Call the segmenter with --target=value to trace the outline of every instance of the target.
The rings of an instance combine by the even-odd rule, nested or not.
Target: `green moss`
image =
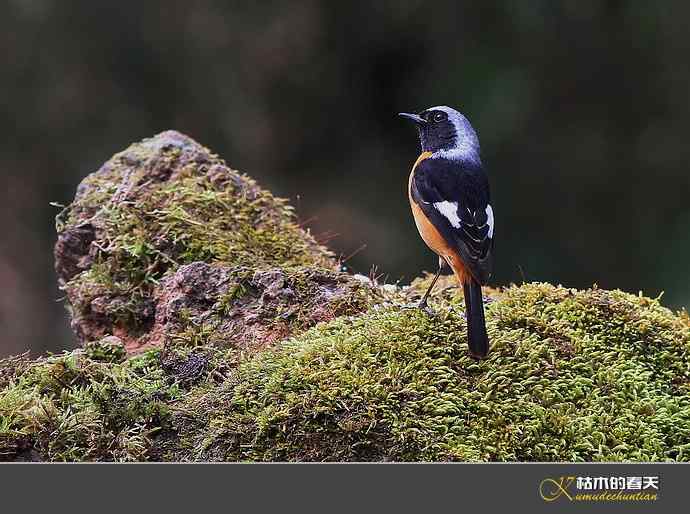
[[[492,351],[488,360],[478,363],[466,356],[466,328],[458,299],[449,298],[451,309],[432,319],[421,313],[385,308],[355,318],[332,321],[242,364],[220,389],[202,390],[184,400],[184,409],[195,416],[176,421],[183,433],[177,458],[232,460],[519,460],[534,461],[573,460],[690,460],[690,398],[687,391],[690,378],[690,328],[686,322],[652,300],[623,293],[593,290],[582,292],[538,284],[512,288],[486,308]]]
[[[153,436],[164,424],[169,415],[168,403],[179,396],[177,385],[169,383],[157,362],[157,355],[153,352],[132,359],[123,364],[106,363],[91,359],[80,350],[63,355],[41,359],[35,362],[0,392],[0,459],[71,461],[78,460],[100,460],[137,461],[145,458]]]
[[[89,358],[95,361],[99,361],[117,363],[123,362],[126,358],[127,353],[125,348],[121,341],[117,337],[111,336],[98,341],[89,342],[84,346],[85,353]]]
[[[205,176],[197,176],[190,170],[188,176],[180,176],[175,182],[167,184],[134,204],[124,204],[104,211],[107,238],[111,247],[118,250],[114,264],[117,269],[126,270],[133,282],[155,282],[159,272],[173,266],[196,261],[227,263],[258,267],[272,265],[327,264],[326,254],[315,258],[312,241],[305,240],[302,231],[295,225],[293,211],[284,200],[275,198],[269,193],[260,189],[251,200],[229,183],[227,187],[217,191]]]

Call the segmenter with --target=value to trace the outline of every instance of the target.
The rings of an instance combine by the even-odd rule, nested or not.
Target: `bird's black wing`
[[[432,158],[421,161],[414,170],[411,186],[412,198],[422,210],[450,246],[455,249],[474,278],[482,284],[486,283],[491,273],[494,230],[493,209],[490,203],[489,181],[480,166],[447,159]]]

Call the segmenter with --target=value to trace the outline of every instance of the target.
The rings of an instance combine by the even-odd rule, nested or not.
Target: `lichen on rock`
[[[344,273],[315,267],[277,268],[256,269],[244,266],[230,267],[196,262],[181,267],[173,274],[165,278],[157,289],[156,298],[157,312],[149,341],[156,345],[162,344],[192,346],[211,344],[238,348],[244,351],[254,351],[265,348],[317,323],[331,320],[339,316],[360,313],[382,299],[381,291],[371,283],[364,283]]]

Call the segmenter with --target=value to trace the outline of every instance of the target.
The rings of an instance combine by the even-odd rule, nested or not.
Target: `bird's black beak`
[[[427,122],[422,117],[416,114],[408,113],[399,113],[399,116],[408,119],[412,121],[417,125],[419,126],[423,126]]]

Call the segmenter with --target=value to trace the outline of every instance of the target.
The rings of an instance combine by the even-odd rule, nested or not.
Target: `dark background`
[[[578,1],[434,2],[119,2],[15,0],[3,3],[0,19],[0,166],[0,213],[3,225],[0,246],[0,354],[61,349],[72,344],[52,267],[55,210],[48,202],[69,202],[79,181],[128,144],[171,127],[187,133],[279,195],[290,198],[316,235],[330,239],[330,247],[346,257],[366,245],[347,262],[356,271],[367,273],[373,265],[391,281],[408,281],[425,269],[435,269],[435,259],[417,236],[406,199],[407,174],[419,151],[414,130],[394,114],[446,103],[466,113],[480,135],[483,159],[492,184],[497,238],[494,284],[539,280],[583,288],[593,284],[656,296],[665,290],[664,303],[674,308],[690,304],[690,280],[686,271],[690,255],[690,147],[686,141],[690,119],[690,4],[682,2],[582,2]]]

